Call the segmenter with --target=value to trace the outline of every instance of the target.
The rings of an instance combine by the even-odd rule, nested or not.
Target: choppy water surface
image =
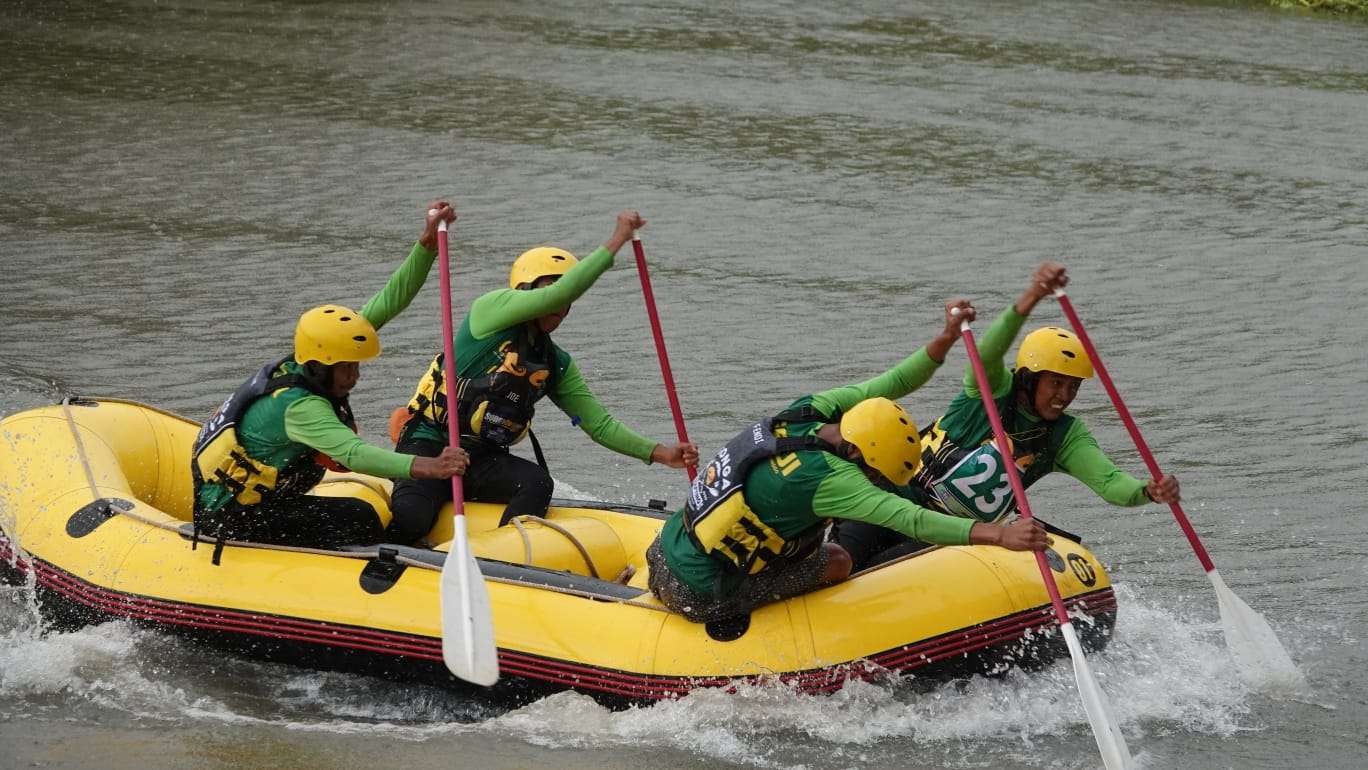
[[[746,421],[805,393],[875,374],[931,337],[943,298],[963,294],[991,313],[1013,300],[1036,261],[1059,257],[1075,276],[1070,291],[1162,462],[1183,478],[1187,507],[1232,588],[1269,618],[1309,678],[1305,693],[1251,692],[1224,656],[1212,592],[1165,508],[1110,509],[1068,478],[1048,478],[1032,496],[1038,511],[1085,536],[1112,569],[1123,607],[1115,643],[1092,661],[1134,750],[1149,768],[1362,768],[1368,751],[1365,567],[1364,262],[1368,249],[1368,25],[1228,3],[1090,2],[631,4],[128,2],[12,2],[0,7],[0,310],[0,415],[72,394],[117,395],[204,417],[260,361],[285,349],[297,313],[324,300],[361,304],[405,253],[431,196],[456,199],[457,304],[501,283],[511,257],[542,241],[587,253],[610,233],[614,211],[638,207],[689,431],[710,452]],[[441,691],[215,657],[177,639],[118,623],[62,634],[40,630],[27,588],[0,588],[0,767],[329,767],[389,763],[412,767],[841,767],[1090,768],[1099,764],[1067,664],[1042,673],[899,691],[861,684],[824,699],[763,687],[614,713],[567,693],[509,713]],[[557,339],[576,355],[597,395],[626,423],[663,440],[672,430],[629,257],[577,304]],[[594,446],[551,409],[538,424],[559,481],[593,498],[683,498],[680,474],[622,459]],[[437,293],[430,288],[384,332],[386,356],[367,365],[355,399],[366,434],[379,437],[387,411],[405,399],[437,341]],[[1088,383],[1074,408],[1118,461],[1138,474],[1140,465],[1097,383]],[[943,374],[905,402],[919,420],[931,420],[953,395],[964,358],[957,350]],[[1063,320],[1044,302],[1038,320]]]

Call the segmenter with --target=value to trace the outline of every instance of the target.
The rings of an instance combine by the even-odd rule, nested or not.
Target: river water
[[[202,419],[260,362],[285,350],[298,313],[325,300],[360,305],[407,252],[429,198],[450,196],[461,213],[453,234],[457,307],[501,283],[513,256],[545,241],[585,254],[609,235],[616,210],[637,207],[690,434],[709,453],[743,424],[803,394],[876,374],[932,337],[944,298],[968,295],[989,316],[1014,299],[1041,258],[1068,264],[1073,298],[1162,463],[1182,479],[1188,511],[1233,590],[1268,618],[1308,678],[1296,693],[1249,689],[1223,652],[1213,592],[1165,508],[1112,509],[1065,476],[1033,488],[1037,512],[1086,536],[1117,581],[1121,610],[1115,643],[1091,662],[1145,768],[1361,768],[1368,764],[1368,602],[1363,490],[1368,487],[1368,420],[1362,407],[1368,226],[1368,24],[1226,2],[1115,2],[561,3],[154,1],[80,3],[11,0],[0,7],[0,416],[72,394],[124,396]],[[860,684],[823,699],[762,687],[614,713],[567,693],[509,712],[438,690],[210,656],[175,637],[118,623],[62,634],[40,629],[28,588],[0,588],[0,767],[525,767],[1090,768],[1100,765],[1066,662],[1044,672],[906,691]],[[557,332],[615,416],[661,441],[673,434],[629,250]],[[549,406],[538,425],[563,493],[634,502],[683,499],[682,475],[600,450]],[[379,440],[388,411],[405,400],[438,341],[436,280],[383,334],[386,355],[366,365],[354,398],[365,434]],[[1120,465],[1140,474],[1141,463],[1094,380],[1073,406]],[[942,374],[904,402],[920,422],[934,418],[953,396],[966,359],[957,348]],[[1063,322],[1048,301],[1035,318]]]

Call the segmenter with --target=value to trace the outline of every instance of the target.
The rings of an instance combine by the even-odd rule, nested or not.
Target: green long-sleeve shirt
[[[1056,454],[1054,467],[1082,482],[1108,503],[1120,506],[1137,506],[1150,501],[1144,492],[1145,482],[1121,471],[1101,449],[1082,420],[1074,416]],[[1016,311],[1014,306],[1008,306],[993,322],[979,341],[979,350],[995,399],[1002,399],[1012,388],[1012,373],[1003,360],[1027,318]],[[982,411],[980,394],[972,368],[967,365],[963,391],[947,411],[947,417],[958,408]],[[1011,434],[1025,433],[1042,420],[1028,409],[1017,409],[1015,425],[1004,426]]]
[[[742,490],[748,507],[767,525],[788,541],[820,527],[827,518],[852,519],[890,528],[922,541],[949,545],[968,544],[973,521],[936,512],[874,486],[857,465],[827,451],[803,450],[779,462],[775,457],[750,469]],[[939,366],[922,348],[882,375],[863,382],[828,390],[794,401],[789,409],[809,404],[826,417],[845,412],[863,400],[876,397],[899,399],[926,382]],[[724,562],[698,549],[688,537],[681,509],[666,522],[661,533],[662,552],[671,571],[694,590],[707,596],[719,589],[723,595],[735,589],[743,579],[738,575],[724,574]],[[813,435],[825,422],[788,423],[788,436]]]
[[[456,375],[462,378],[473,378],[485,374],[502,360],[501,346],[515,335],[521,325],[570,305],[587,291],[600,276],[614,264],[614,254],[600,246],[549,286],[531,290],[501,289],[488,292],[475,301],[456,333]],[[611,450],[649,463],[656,443],[638,434],[610,415],[589,389],[578,366],[567,352],[552,342],[553,374],[546,396],[595,442]],[[446,427],[425,420],[415,428],[414,436],[435,441],[446,441]]]

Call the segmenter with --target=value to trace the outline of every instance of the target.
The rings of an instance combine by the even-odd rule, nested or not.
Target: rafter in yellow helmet
[[[877,397],[861,401],[844,414],[840,422],[840,436],[861,450],[865,463],[897,485],[906,485],[921,465],[921,454],[918,430],[911,416],[898,404],[887,398]]]
[[[300,364],[315,361],[329,365],[342,362],[362,362],[380,355],[381,349],[376,329],[364,316],[344,306],[330,304],[316,307],[305,312],[297,322],[294,339],[294,358]]]

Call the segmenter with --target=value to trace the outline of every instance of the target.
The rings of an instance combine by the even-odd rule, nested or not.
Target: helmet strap
[[[865,460],[862,453],[857,446],[843,438],[837,448],[837,455],[857,465],[863,470],[878,473],[878,471],[869,466]]]

